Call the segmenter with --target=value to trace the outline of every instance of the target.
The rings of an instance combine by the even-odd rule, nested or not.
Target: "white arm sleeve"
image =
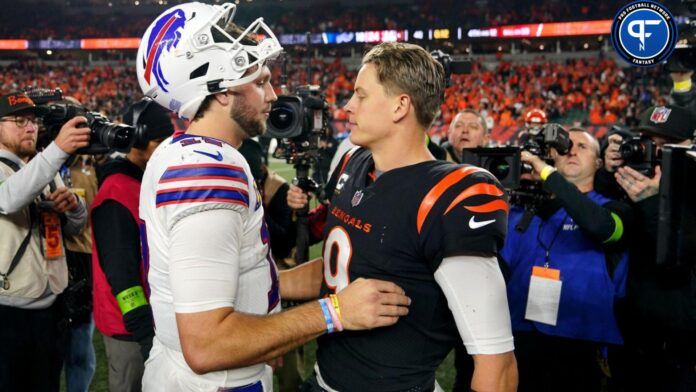
[[[513,351],[514,347],[505,282],[495,257],[465,256],[446,257],[435,273],[435,279],[443,291],[448,301],[448,305],[453,314],[456,324],[468,353],[472,355],[481,354],[498,354]]]
[[[234,307],[238,284],[239,266],[239,249],[241,245],[244,224],[240,212],[228,209],[214,209],[188,215],[177,221],[172,228],[169,276],[175,313],[190,313],[206,311],[226,307]]]

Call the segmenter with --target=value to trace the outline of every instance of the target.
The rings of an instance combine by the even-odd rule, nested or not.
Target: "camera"
[[[305,85],[297,87],[295,95],[280,95],[272,107],[267,123],[267,131],[265,135],[278,139],[278,147],[274,153],[274,157],[285,160],[292,164],[310,166],[317,161],[319,153],[319,140],[330,130],[328,104],[318,86],[311,85]]]
[[[527,132],[521,135],[519,140],[523,150],[527,151],[550,163],[554,160],[550,155],[550,148],[555,149],[558,154],[563,155],[567,154],[572,147],[572,141],[567,131],[559,124],[553,123],[549,123],[537,129],[531,129]]]
[[[268,121],[267,135],[271,137],[282,139],[298,138],[316,131],[320,131],[325,128],[328,121],[328,105],[320,91],[318,86],[313,86],[305,85],[297,88],[296,95],[280,95],[272,107]]]
[[[623,140],[619,147],[619,153],[625,165],[649,177],[654,176],[655,166],[660,163],[659,151],[654,141],[647,137],[637,136]]]
[[[563,155],[567,154],[572,147],[572,141],[567,131],[560,124],[550,123],[537,129],[533,129],[523,134],[520,138],[520,146],[506,147],[476,148],[468,148],[463,150],[463,162],[484,168],[496,177],[507,190],[519,190],[523,188],[529,190],[529,186],[524,186],[521,175],[525,173],[531,173],[533,169],[528,165],[521,162],[521,151],[527,151],[539,157],[548,163],[554,163],[550,153],[551,148],[555,149],[558,154]]]
[[[473,61],[470,56],[460,60],[454,60],[451,55],[445,53],[440,50],[435,50],[430,52],[431,56],[443,66],[445,78],[445,86],[448,87],[451,85],[451,74],[470,74],[471,72]]]
[[[77,150],[75,154],[87,154],[91,155],[104,154],[114,151],[127,153],[135,142],[136,128],[126,125],[113,123],[100,113],[88,111],[80,105],[64,100],[61,89],[50,89],[30,88],[23,91],[37,106],[37,115],[41,120],[47,131],[48,137],[51,141],[56,137],[65,123],[76,116],[84,116],[87,120],[86,126],[91,130],[89,146]]]
[[[539,128],[532,129],[520,137],[520,146],[507,147],[473,148],[463,150],[463,163],[474,165],[487,170],[498,179],[503,187],[509,191],[511,204],[523,206],[526,211],[525,218],[515,228],[520,231],[525,231],[532,217],[543,203],[550,198],[550,194],[543,190],[540,182],[522,179],[522,174],[533,172],[532,167],[521,161],[521,151],[527,151],[539,157],[548,163],[554,163],[550,152],[553,147],[559,155],[566,155],[573,146],[568,132],[560,124],[550,123]]]

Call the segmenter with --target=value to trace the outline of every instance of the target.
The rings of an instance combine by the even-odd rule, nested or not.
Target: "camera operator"
[[[622,138],[612,134],[605,155],[606,164],[604,170],[613,174],[620,191],[631,201],[637,220],[635,235],[630,244],[631,267],[627,284],[627,297],[619,312],[623,335],[626,339],[625,349],[616,353],[622,366],[618,371],[619,384],[627,390],[652,390],[656,391],[693,390],[696,386],[696,341],[693,336],[696,329],[696,299],[693,267],[676,269],[660,268],[656,263],[656,251],[658,238],[659,196],[661,169],[659,165],[654,166],[654,176],[646,175],[630,167],[620,154]],[[688,145],[696,127],[696,116],[689,110],[675,106],[649,108],[641,116],[640,125],[634,130],[642,135],[641,144],[648,146],[653,142],[658,152],[667,143]]]
[[[447,153],[447,160],[458,163],[462,163],[462,150],[465,148],[484,147],[489,143],[490,135],[490,131],[483,116],[477,111],[470,109],[465,109],[457,114],[450,124],[447,134],[447,141],[440,146],[445,149]]]
[[[555,167],[527,151],[522,151],[522,160],[533,167],[532,177],[543,182],[543,189],[553,195],[537,210],[524,232],[517,229],[526,213],[523,206],[516,205],[511,209],[507,237],[501,256],[510,267],[511,275],[508,284],[508,295],[520,375],[519,391],[600,391],[601,372],[597,362],[597,351],[601,345],[623,343],[614,315],[614,302],[623,295],[627,268],[627,256],[623,249],[625,241],[625,228],[630,227],[630,208],[624,204],[604,197],[593,189],[594,173],[603,165],[599,155],[599,144],[593,136],[578,128],[569,131],[573,146],[566,155],[554,154]]]
[[[157,146],[174,131],[169,112],[154,102],[143,100],[130,106],[124,117],[124,122],[136,126],[147,126],[144,140],[138,140],[124,158],[114,158],[101,165],[98,171],[99,189],[90,209],[93,227],[93,253],[92,263],[94,287],[94,312],[95,324],[103,336],[109,367],[109,389],[113,391],[140,391],[145,362],[149,355],[154,334],[152,312],[146,296],[147,281],[145,262],[146,253],[141,248],[141,238],[140,227],[143,223],[138,214],[141,181],[146,164]]]
[[[89,144],[90,129],[79,125],[87,120],[83,117],[73,118],[62,127],[56,139],[41,153],[36,153],[37,132],[36,105],[23,93],[11,93],[0,97],[0,230],[2,237],[0,244],[0,344],[0,389],[4,391],[35,391],[58,390],[63,359],[63,340],[64,334],[62,301],[57,298],[67,285],[68,279],[61,229],[69,234],[79,232],[86,222],[86,210],[81,200],[67,189],[58,175],[59,168],[73,152]],[[61,228],[61,221],[64,216],[66,224]]]

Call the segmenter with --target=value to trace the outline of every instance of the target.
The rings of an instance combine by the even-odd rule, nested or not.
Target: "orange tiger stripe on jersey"
[[[464,206],[468,210],[477,213],[488,213],[493,212],[498,210],[502,210],[507,213],[509,209],[508,203],[503,200],[499,199],[481,205],[475,206]]]
[[[419,234],[429,213],[437,201],[444,192],[459,181],[477,171],[481,171],[483,170],[472,166],[466,166],[468,167],[463,167],[449,174],[439,181],[426,195],[420,205],[417,216],[417,228]]]
[[[504,194],[498,187],[492,184],[488,184],[480,183],[481,184],[476,184],[467,188],[458,196],[453,201],[448,207],[445,212],[446,214],[459,203],[468,198],[477,195],[483,195],[500,196]]]

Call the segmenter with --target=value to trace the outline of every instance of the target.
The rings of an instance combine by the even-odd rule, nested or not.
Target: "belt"
[[[263,386],[261,381],[257,381],[257,382],[243,386],[224,388],[219,388],[216,392],[264,392]]]

